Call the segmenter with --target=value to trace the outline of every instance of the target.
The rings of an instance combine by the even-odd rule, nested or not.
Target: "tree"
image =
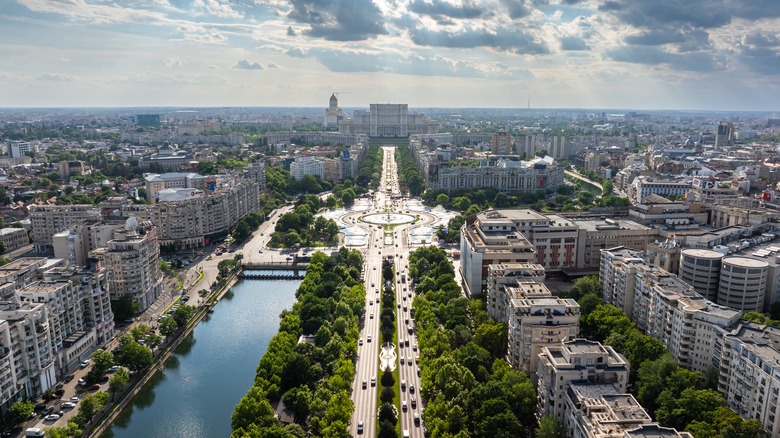
[[[550,415],[544,415],[539,421],[538,425],[534,431],[534,438],[565,438],[566,436],[565,426]]]
[[[140,302],[127,295],[117,300],[112,300],[111,303],[112,310],[114,314],[115,319],[122,321],[131,318],[140,311]]]
[[[154,334],[149,334],[145,342],[145,343],[149,348],[153,350],[157,348],[162,342],[162,337],[158,335]]]
[[[379,426],[378,434],[378,438],[397,438],[398,434],[396,430],[395,424],[389,421],[380,421]]]
[[[130,329],[130,334],[137,343],[139,341],[148,334],[151,328],[145,324],[138,324]]]
[[[160,333],[165,336],[170,336],[176,333],[178,329],[178,325],[174,319],[169,317],[164,319],[160,322],[159,329]]]
[[[133,371],[139,371],[149,366],[152,362],[152,353],[149,348],[138,343],[129,335],[124,335],[120,337],[120,350],[117,359],[119,363]]]
[[[344,190],[343,189],[341,196],[342,201],[345,206],[350,206],[354,204],[354,201],[356,197],[356,195],[353,189],[352,188],[348,188]]]
[[[77,414],[74,418],[75,421],[79,426],[84,427],[89,424],[96,414],[100,412],[105,406],[108,401],[109,396],[107,392],[99,391],[99,392],[85,396],[79,404],[79,410]]]
[[[194,312],[194,307],[187,305],[181,305],[174,311],[172,317],[176,322],[179,327],[185,327],[191,318]]]
[[[109,380],[109,391],[111,394],[112,400],[115,393],[121,390],[126,385],[129,383],[130,376],[128,371],[125,367],[120,367],[111,377]]]
[[[160,263],[160,270],[165,274],[166,274],[170,271],[170,267],[168,263],[165,261],[161,260]]]
[[[475,331],[474,338],[474,343],[488,351],[493,359],[497,359],[505,357],[508,346],[508,334],[506,324],[497,322],[488,322],[479,325]]]
[[[393,373],[388,370],[385,370],[382,375],[380,382],[383,387],[391,387],[395,384],[395,380],[393,374]]]
[[[592,275],[576,279],[570,293],[570,297],[576,300],[585,295],[591,293],[601,297],[602,293],[602,288],[598,275]]]
[[[77,423],[71,418],[67,426],[61,427],[54,427],[46,428],[45,431],[46,436],[50,438],[67,438],[78,437],[82,436],[83,432]]]
[[[9,421],[15,424],[19,424],[25,421],[30,418],[34,411],[34,403],[30,400],[25,400],[23,401],[18,401],[14,403],[9,410],[8,415]]]
[[[445,206],[449,203],[449,198],[447,194],[444,193],[440,193],[436,198],[436,203],[439,205]]]
[[[100,376],[104,375],[108,371],[110,367],[114,365],[114,356],[112,352],[101,349],[95,352],[92,356],[91,370]]]

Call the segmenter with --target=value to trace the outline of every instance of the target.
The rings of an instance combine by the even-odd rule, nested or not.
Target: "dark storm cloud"
[[[457,6],[447,2],[439,0],[428,1],[424,0],[414,0],[409,6],[410,10],[418,14],[430,16],[438,20],[446,17],[456,19],[470,19],[477,18],[483,15],[486,11],[474,4],[466,2],[461,6]]]
[[[517,54],[550,54],[548,47],[543,43],[535,41],[533,36],[523,30],[509,30],[505,28],[497,28],[493,34],[483,30],[476,30],[470,29],[460,32],[434,31],[423,28],[410,29],[410,36],[415,44],[423,46],[458,48],[467,48],[486,47]]]
[[[681,54],[668,52],[656,47],[646,46],[633,46],[631,47],[623,47],[607,52],[607,56],[614,61],[644,64],[647,65],[666,65],[673,69],[678,70],[702,72],[709,72],[723,69],[721,65],[710,55],[706,53],[691,53]]]
[[[690,25],[695,27],[712,28],[719,27],[731,22],[731,16],[723,10],[724,0],[688,0],[684,1],[676,0],[609,0],[598,7],[600,11],[610,13],[625,23],[640,28],[675,27],[683,25]]]
[[[297,32],[291,27],[293,26],[288,26],[287,31],[288,32],[286,32],[288,36],[297,36]]]
[[[303,24],[308,24],[311,28],[304,32],[310,36],[336,41],[358,41],[376,37],[378,35],[388,33],[383,24],[384,19],[378,7],[370,0],[291,0],[292,8],[288,15],[289,18]]]
[[[568,51],[584,51],[592,49],[582,38],[576,37],[571,36],[569,37],[561,37],[561,50]]]

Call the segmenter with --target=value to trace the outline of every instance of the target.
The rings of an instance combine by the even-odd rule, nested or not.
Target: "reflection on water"
[[[253,384],[256,367],[271,338],[278,331],[279,315],[284,309],[290,309],[295,300],[294,293],[301,281],[281,280],[245,280],[236,284],[217,305],[212,313],[199,324],[191,335],[185,338],[165,365],[136,396],[105,434],[104,438],[165,438],[170,437],[193,438],[228,437],[231,432],[231,416],[234,407]]]

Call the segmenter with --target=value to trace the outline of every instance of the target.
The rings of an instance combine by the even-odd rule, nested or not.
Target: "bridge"
[[[285,279],[296,280],[303,279],[305,275],[305,271],[308,266],[306,262],[264,262],[260,263],[246,263],[242,264],[242,268],[238,275],[239,278],[250,279]]]

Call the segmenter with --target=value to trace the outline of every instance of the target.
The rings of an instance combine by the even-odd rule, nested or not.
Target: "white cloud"
[[[166,58],[164,61],[164,65],[168,68],[182,67],[185,63],[181,60],[177,58],[173,57],[174,58]]]
[[[245,59],[241,59],[233,67],[233,69],[248,70],[262,70],[263,66],[256,62],[251,62]]]

